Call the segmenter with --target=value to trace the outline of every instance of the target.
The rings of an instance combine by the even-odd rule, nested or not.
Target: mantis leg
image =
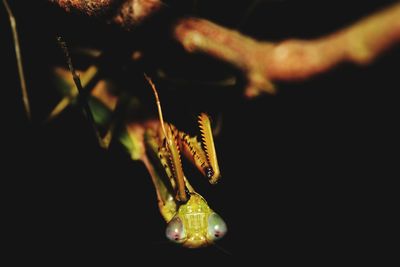
[[[149,130],[145,133],[144,142],[146,145],[145,152],[142,154],[141,159],[146,167],[151,177],[156,191],[158,202],[159,209],[162,215],[167,222],[171,220],[176,213],[177,209],[177,204],[173,195],[174,189],[176,187],[175,182],[171,170],[165,160],[160,156],[158,141],[153,132]],[[168,175],[169,183],[166,181],[165,173],[167,177]],[[160,170],[165,170],[164,173]]]
[[[183,132],[179,132],[179,137],[181,148],[186,157],[195,165],[202,174],[208,178],[210,183],[215,184],[220,177],[220,172],[217,158],[213,139],[213,135],[210,121],[208,115],[203,113],[199,115],[199,123],[201,132],[202,142],[199,142],[196,136],[192,137],[187,134]]]

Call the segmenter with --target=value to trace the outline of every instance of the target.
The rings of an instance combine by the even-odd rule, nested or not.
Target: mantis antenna
[[[145,73],[144,72],[144,76],[150,85],[154,93],[156,100],[157,107],[159,116],[160,122],[162,129],[164,135],[167,140],[167,142],[171,145],[169,138],[168,138],[164,124],[163,116],[160,102],[157,91],[154,84],[149,76]]]

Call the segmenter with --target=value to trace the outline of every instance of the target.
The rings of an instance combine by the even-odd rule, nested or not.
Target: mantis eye
[[[212,213],[209,217],[208,220],[208,234],[213,240],[217,240],[221,238],[225,235],[227,231],[227,227],[225,223],[221,217],[217,214],[216,213]]]
[[[183,241],[186,237],[186,235],[183,224],[180,218],[178,217],[174,217],[168,224],[166,230],[166,235],[168,239],[174,242],[179,243]]]

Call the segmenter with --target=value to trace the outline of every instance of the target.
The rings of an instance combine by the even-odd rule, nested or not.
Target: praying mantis
[[[227,231],[226,225],[222,218],[209,207],[205,199],[193,189],[183,172],[180,156],[180,151],[183,151],[185,156],[197,167],[202,174],[208,178],[210,183],[214,184],[218,181],[220,174],[212,133],[210,119],[205,113],[201,113],[198,118],[199,125],[201,130],[202,143],[198,142],[197,137],[192,137],[185,133],[176,129],[171,123],[164,124],[160,103],[156,89],[151,79],[145,75],[154,92],[158,109],[160,122],[158,130],[149,129],[145,138],[151,153],[157,154],[168,177],[174,191],[168,190],[166,186],[156,174],[151,169],[151,167],[146,164],[152,174],[154,184],[156,188],[161,214],[168,223],[166,231],[166,236],[171,240],[181,244],[186,247],[192,248],[205,246],[223,237]],[[171,195],[176,190],[176,196]]]
[[[164,122],[160,101],[154,83],[146,74],[145,76],[154,93],[160,120],[151,119],[145,122],[134,122],[126,123],[125,130],[118,137],[121,143],[131,155],[132,159],[142,161],[146,167],[152,179],[156,192],[160,213],[167,223],[166,232],[166,237],[173,242],[189,248],[195,248],[207,246],[222,238],[227,233],[227,226],[223,219],[214,211],[210,208],[207,202],[191,185],[184,173],[181,160],[181,153],[207,178],[211,184],[216,184],[220,177],[220,172],[213,137],[210,117],[203,112],[197,117],[201,134],[201,143],[197,138],[177,129],[173,124]],[[95,87],[97,97],[91,96],[103,104],[97,107],[97,112],[102,114],[111,112],[112,106],[112,97],[106,86]],[[86,74],[96,69],[92,66],[87,70]],[[99,108],[104,110],[99,112]],[[86,77],[85,73],[81,76]],[[70,97],[66,96],[64,100]]]
[[[197,117],[201,134],[201,142],[197,138],[177,129],[173,124],[164,122],[161,105],[156,88],[151,78],[145,74],[144,77],[153,91],[156,101],[159,119],[150,119],[144,122],[124,122],[123,130],[117,133],[113,132],[112,114],[117,105],[119,96],[114,96],[108,84],[101,79],[90,89],[87,85],[93,81],[98,73],[98,68],[94,65],[83,71],[78,75],[72,65],[72,61],[68,53],[66,53],[69,70],[58,69],[54,72],[66,87],[63,97],[50,114],[49,119],[53,119],[76,100],[85,100],[84,110],[89,122],[93,125],[102,147],[107,149],[112,138],[117,138],[130,154],[132,159],[142,161],[148,170],[155,188],[160,212],[167,224],[166,231],[166,237],[173,242],[188,248],[195,248],[202,247],[212,244],[224,236],[227,231],[226,223],[214,210],[210,208],[207,202],[192,186],[184,173],[181,160],[183,154],[212,184],[216,184],[220,177],[220,172],[213,137],[211,121],[207,113],[202,113]],[[9,14],[13,33],[23,98],[27,115],[30,119],[31,116],[19,47],[18,36],[16,30],[15,20],[6,1],[2,0]],[[104,124],[109,125],[109,131],[102,136],[96,132],[99,126]],[[82,97],[83,90],[89,93]],[[67,52],[65,42],[62,48]]]

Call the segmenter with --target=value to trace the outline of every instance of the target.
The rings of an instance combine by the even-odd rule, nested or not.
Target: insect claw
[[[213,169],[210,167],[205,167],[204,170],[205,173],[207,178],[210,179],[213,177],[214,173]]]

